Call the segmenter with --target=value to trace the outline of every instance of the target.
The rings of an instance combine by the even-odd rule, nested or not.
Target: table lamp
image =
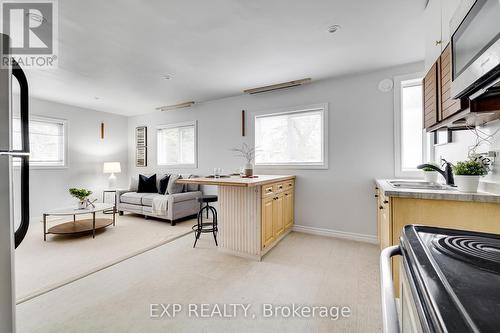
[[[109,182],[109,188],[111,189],[115,188],[116,184],[116,178],[115,173],[120,173],[121,171],[121,167],[120,162],[105,162],[103,166],[103,173],[110,173]]]

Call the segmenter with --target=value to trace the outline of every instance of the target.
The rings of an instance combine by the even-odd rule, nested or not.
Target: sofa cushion
[[[157,197],[165,198],[165,195],[159,194],[155,193],[157,194],[150,193],[152,194],[143,194],[142,199],[142,204],[143,206],[152,207],[153,199]]]
[[[139,178],[138,193],[158,193],[158,191],[156,181],[156,174],[153,175],[149,177],[144,175],[140,175]]]
[[[158,193],[161,194],[165,194],[167,190],[167,187],[169,182],[170,174],[166,174],[163,178],[160,179],[158,189]]]
[[[129,185],[129,190],[132,191],[136,192],[138,190],[138,186],[139,180],[138,176],[131,176],[130,182]]]
[[[142,197],[146,194],[140,193],[132,192],[128,192],[123,194],[120,196],[120,202],[127,203],[127,204],[142,205]]]
[[[171,174],[167,188],[167,193],[170,194],[182,193],[184,188],[184,184],[178,184],[177,181],[178,179],[182,179],[182,176],[177,174]]]

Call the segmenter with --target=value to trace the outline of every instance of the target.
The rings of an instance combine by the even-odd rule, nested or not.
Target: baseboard
[[[375,244],[379,244],[377,237],[369,235],[354,233],[339,231],[328,229],[297,225],[294,225],[292,230],[298,232],[329,237],[339,238],[368,243]]]

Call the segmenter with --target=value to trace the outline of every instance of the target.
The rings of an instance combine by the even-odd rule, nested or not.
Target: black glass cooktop
[[[431,332],[500,332],[500,236],[496,235],[456,230],[421,226],[405,226],[401,240],[404,267],[407,274],[412,283],[412,292],[417,300],[421,318]]]

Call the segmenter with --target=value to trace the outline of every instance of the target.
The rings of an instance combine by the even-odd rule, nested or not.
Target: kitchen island
[[[216,178],[202,177],[198,178],[180,179],[176,182],[183,184],[213,185],[218,186],[219,200],[218,220],[219,228],[219,250],[235,255],[260,261],[265,254],[290,232],[294,222],[294,204],[295,176],[289,175],[257,175],[257,178],[244,178],[238,177]]]

